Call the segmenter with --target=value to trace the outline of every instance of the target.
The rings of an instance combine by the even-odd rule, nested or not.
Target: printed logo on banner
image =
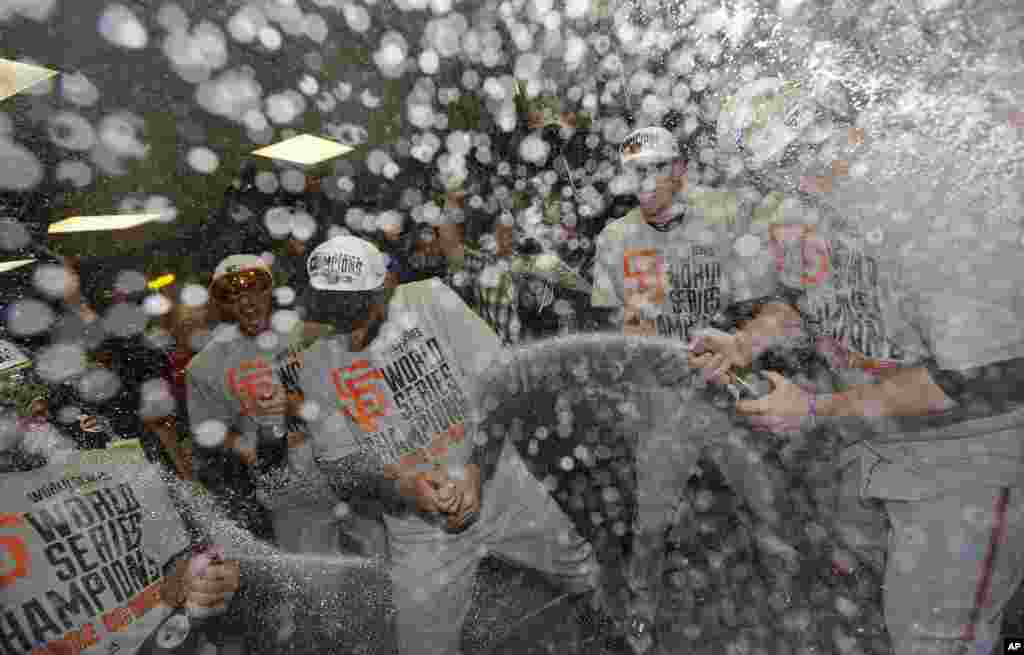
[[[0,517],[0,589],[13,585],[20,579],[26,577],[30,574],[30,554],[23,536],[19,533],[24,527],[24,522],[21,514],[3,513]]]

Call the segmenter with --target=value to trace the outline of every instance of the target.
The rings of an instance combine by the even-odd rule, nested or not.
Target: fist
[[[441,490],[450,483],[442,469],[436,467],[428,471],[410,471],[403,474],[400,485],[403,495],[410,499],[418,511],[428,513],[436,513],[442,511],[440,506]]]
[[[264,395],[253,398],[252,407],[249,413],[254,416],[274,416],[287,415],[289,408],[289,398],[283,387],[278,385]]]
[[[234,595],[238,591],[240,582],[239,562],[222,560],[218,551],[210,551],[193,557],[189,562],[184,586],[185,596],[185,603],[193,615],[209,615],[223,612]]]

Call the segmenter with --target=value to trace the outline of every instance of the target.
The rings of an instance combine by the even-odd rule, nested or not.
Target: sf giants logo
[[[16,534],[8,534],[8,529],[19,529],[24,527],[24,522],[21,514],[3,513],[0,517],[0,589],[14,585],[18,579],[28,576],[30,571],[30,554],[23,538]]]
[[[368,360],[356,360],[347,370],[333,369],[331,375],[338,400],[346,415],[356,422],[366,432],[375,432],[379,430],[379,423],[377,419],[387,415],[388,405],[381,383],[383,376],[380,370],[372,368]]]
[[[799,276],[799,285],[805,288],[815,287],[823,283],[828,277],[831,271],[830,248],[827,242],[815,234],[814,227],[805,225],[787,225],[782,224],[770,226],[770,247],[776,260],[776,270],[786,276]],[[787,278],[786,282],[796,282]]]
[[[274,395],[276,388],[273,371],[265,360],[260,359],[243,360],[238,367],[229,369],[227,375],[229,387],[242,406],[243,413],[248,414],[256,409],[256,401],[261,398],[269,397]]]
[[[648,302],[655,304],[661,304],[665,298],[665,266],[664,259],[656,249],[643,249],[639,250],[627,250],[624,254],[623,267],[627,305],[630,298],[641,303]]]

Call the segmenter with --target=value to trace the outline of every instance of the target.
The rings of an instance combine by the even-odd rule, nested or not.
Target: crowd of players
[[[660,126],[635,131],[620,144],[621,166],[639,181],[639,207],[603,228],[597,243],[588,305],[600,332],[642,342],[684,344],[689,356],[665,344],[665,358],[634,367],[635,398],[646,427],[636,448],[637,498],[624,625],[626,641],[635,652],[672,652],[672,638],[656,633],[666,530],[696,461],[711,447],[727,480],[765,526],[787,520],[777,510],[778,476],[745,441],[760,435],[831,446],[820,504],[845,544],[883,573],[886,627],[896,655],[994,653],[1004,608],[1024,577],[1021,555],[1021,410],[1019,305],[993,291],[987,298],[950,280],[931,277],[827,211],[815,225],[774,220],[760,226],[713,219],[686,200],[698,159],[693,143]],[[516,370],[507,355],[518,333],[479,289],[461,296],[439,278],[403,283],[395,261],[366,239],[344,234],[322,241],[306,256],[299,319],[275,323],[275,274],[265,258],[244,252],[228,256],[213,270],[206,307],[219,317],[200,345],[193,338],[208,326],[200,308],[174,307],[165,394],[142,393],[129,370],[144,364],[101,334],[99,317],[65,284],[67,313],[57,328],[124,363],[96,363],[116,370],[140,411],[152,451],[179,480],[198,482],[235,523],[295,555],[340,555],[344,538],[388,563],[398,652],[457,654],[479,563],[487,552],[535,569],[586,599],[595,612],[614,612],[604,595],[606,575],[588,544],[510,442],[477,438],[471,418],[473,393],[496,370]],[[66,430],[48,417],[45,394],[5,415],[3,448],[4,546],[11,562],[0,573],[0,652],[20,653],[128,651],[173,652],[201,610],[248,604],[292,623],[297,608],[256,602],[242,593],[247,580],[237,561],[218,555],[216,536],[191,520],[180,484],[161,484],[132,447],[109,448],[106,460],[88,454],[121,430],[81,411]],[[949,321],[967,303],[994,317],[985,331],[960,330]],[[464,262],[468,254],[451,238],[443,242],[446,260]],[[503,254],[515,236],[511,226],[497,225],[495,240]],[[802,353],[821,366],[778,365]],[[9,370],[29,362],[10,346]],[[735,393],[735,403],[722,403],[721,388]]]

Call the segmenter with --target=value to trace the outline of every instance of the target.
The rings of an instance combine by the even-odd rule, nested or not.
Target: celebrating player
[[[696,165],[696,135],[682,149],[675,135],[663,127],[647,127],[630,134],[621,145],[621,159],[625,174],[634,177],[639,186],[640,207],[607,226],[598,238],[592,305],[609,310],[624,334],[665,338],[690,343],[721,319],[730,303],[755,300],[754,320],[764,333],[783,334],[800,317],[772,297],[776,280],[772,269],[756,258],[742,259],[734,251],[738,218],[735,213],[723,220],[698,206],[689,184],[690,167]],[[681,397],[679,390],[692,391],[687,367],[678,368],[678,359],[669,358],[666,365],[654,368],[655,384],[675,389],[671,392],[645,395],[647,405],[641,412],[650,418],[650,434],[640,441],[637,452],[638,506],[630,578],[633,595],[630,643],[639,652],[646,652],[652,645],[664,554],[663,536],[702,450],[713,443],[720,446],[722,471],[760,519],[775,519],[770,472],[727,438],[733,427],[733,417],[702,392]],[[681,405],[686,413],[682,422],[668,418],[679,415]]]
[[[986,248],[957,243],[957,273],[942,269],[944,257],[915,242],[893,243],[826,215],[819,226],[785,222],[771,226],[771,243],[785,285],[791,289],[806,326],[838,374],[839,382],[830,394],[812,394],[779,374],[767,373],[774,387],[769,396],[737,404],[736,410],[760,430],[792,435],[821,422],[845,447],[834,457],[840,483],[834,503],[819,510],[833,518],[842,540],[868,565],[883,571],[885,618],[896,655],[965,653],[990,654],[998,637],[1003,611],[1024,577],[1024,552],[1015,546],[1023,535],[1022,508],[1022,355],[1020,303],[1013,284],[998,283],[1023,265],[1019,247]],[[743,344],[760,339],[755,325],[731,335],[706,339],[709,354],[694,363],[720,373],[749,366],[752,358]],[[956,221],[983,220],[965,210]],[[757,139],[757,124],[742,134]],[[793,95],[791,102],[806,104],[808,99]],[[979,330],[968,323],[985,323]]]
[[[486,551],[545,572],[577,592],[591,590],[598,571],[592,547],[580,537],[542,484],[532,476],[510,442],[497,449],[474,448],[474,435],[466,433],[469,394],[502,349],[498,337],[452,290],[435,279],[388,288],[384,285],[386,259],[372,244],[352,236],[339,236],[318,246],[307,261],[312,288],[308,301],[311,318],[333,325],[336,335],[319,339],[307,352],[301,378],[318,458],[342,499],[372,498],[386,505],[399,652],[453,655],[459,651],[461,629],[470,606],[476,569]]]

